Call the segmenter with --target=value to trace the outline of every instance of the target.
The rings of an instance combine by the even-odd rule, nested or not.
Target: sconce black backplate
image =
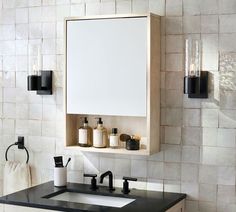
[[[52,71],[47,71],[43,70],[42,72],[41,70],[41,86],[40,90],[37,90],[37,94],[40,95],[52,95]]]
[[[208,98],[208,71],[201,71],[201,72],[199,80],[199,89],[196,93],[192,94],[188,94],[188,97],[191,98]]]

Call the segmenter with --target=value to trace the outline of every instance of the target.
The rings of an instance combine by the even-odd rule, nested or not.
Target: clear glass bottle
[[[82,147],[91,147],[93,145],[92,138],[92,129],[88,124],[88,122],[87,117],[84,117],[83,126],[82,125],[79,129],[79,136],[78,145]]]
[[[97,148],[103,148],[107,147],[108,143],[108,137],[107,130],[103,125],[102,119],[100,118],[98,118],[97,125],[93,130],[93,146]]]
[[[109,140],[109,144],[110,148],[119,148],[119,140],[118,129],[116,128],[112,128],[112,133],[110,135]]]

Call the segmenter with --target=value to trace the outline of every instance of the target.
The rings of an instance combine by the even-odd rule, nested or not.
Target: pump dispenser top
[[[103,125],[103,123],[102,118],[98,117],[100,118],[96,118],[98,119],[97,124],[99,124]]]
[[[88,122],[87,117],[84,117],[84,124],[88,124]]]

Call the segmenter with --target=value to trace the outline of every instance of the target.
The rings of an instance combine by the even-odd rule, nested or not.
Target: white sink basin
[[[95,205],[111,207],[115,207],[120,208],[134,201],[135,201],[135,199],[127,198],[116,197],[99,195],[95,195],[82,193],[70,192],[65,192],[63,193],[52,197],[49,199],[58,200],[72,202],[79,203]]]

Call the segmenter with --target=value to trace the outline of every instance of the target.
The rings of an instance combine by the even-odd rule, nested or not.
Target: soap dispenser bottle
[[[103,123],[101,118],[98,118],[97,125],[93,130],[93,146],[97,148],[103,148],[107,147],[108,141],[107,129],[104,126],[103,128]]]
[[[79,136],[78,145],[82,147],[89,147],[93,145],[92,142],[92,129],[88,124],[88,122],[87,117],[84,117],[83,125],[79,128]]]

